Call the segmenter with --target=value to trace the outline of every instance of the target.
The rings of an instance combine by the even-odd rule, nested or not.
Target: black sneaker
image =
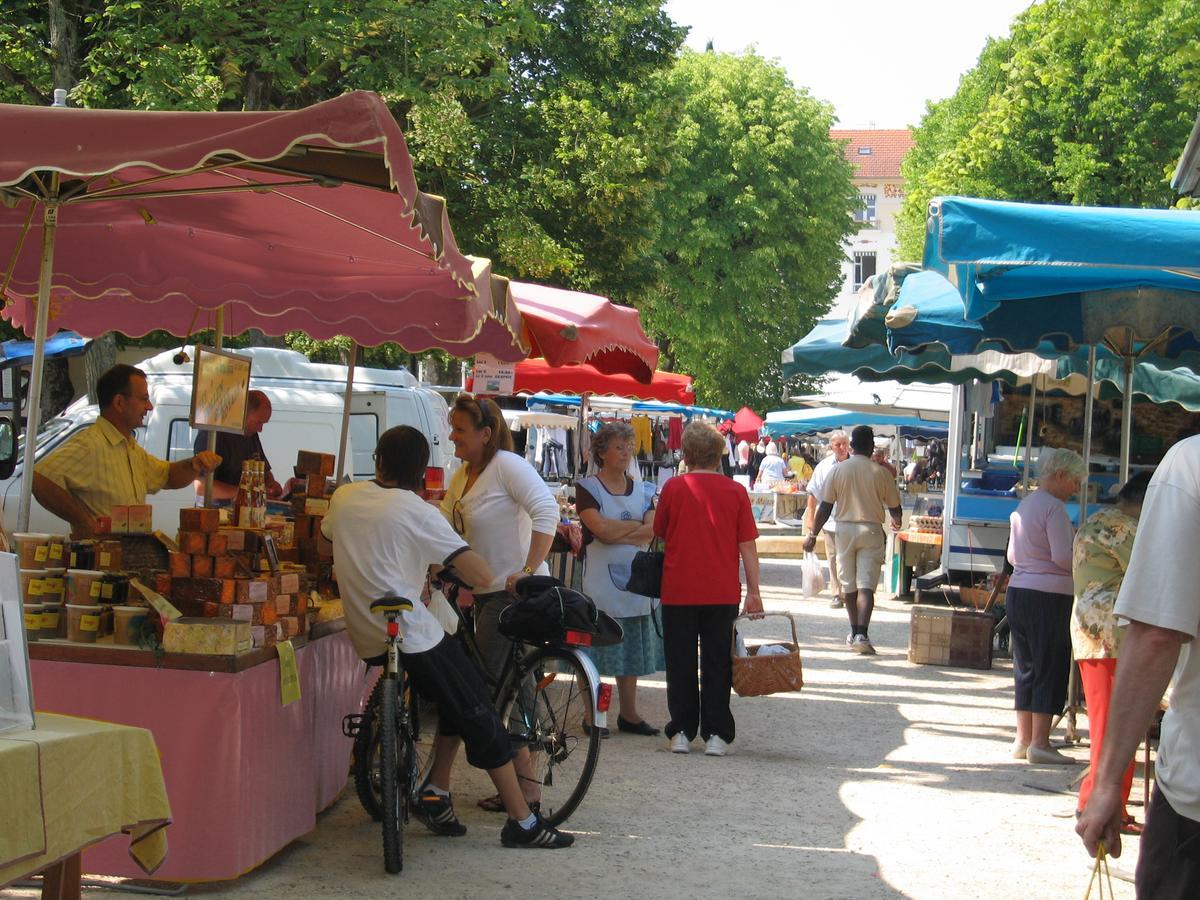
[[[518,822],[509,818],[501,832],[501,842],[504,847],[558,849],[571,846],[574,841],[574,836],[557,830],[538,815],[533,828],[527,830],[522,828]]]
[[[460,822],[455,813],[450,798],[441,796],[431,790],[426,790],[421,793],[412,809],[414,817],[435,834],[446,836],[464,836],[468,829]]]

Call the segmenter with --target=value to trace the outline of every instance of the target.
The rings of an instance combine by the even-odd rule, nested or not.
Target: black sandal
[[[617,721],[618,731],[645,736],[656,736],[660,734],[660,729],[651,726],[644,720],[634,723],[630,722],[619,715]]]

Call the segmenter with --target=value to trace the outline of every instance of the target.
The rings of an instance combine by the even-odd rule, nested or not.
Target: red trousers
[[[1086,703],[1090,741],[1089,770],[1080,787],[1077,808],[1081,810],[1085,808],[1091,793],[1100,758],[1107,722],[1118,659],[1078,659]],[[1134,763],[1132,759],[1122,779],[1122,818],[1130,817],[1124,805],[1128,800],[1134,773]]]

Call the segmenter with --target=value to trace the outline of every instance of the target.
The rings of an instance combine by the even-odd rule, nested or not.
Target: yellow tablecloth
[[[165,828],[171,815],[157,749],[151,734],[146,729],[38,712],[35,730],[0,733],[0,886],[39,870],[118,832],[130,834],[130,854],[143,870],[150,874],[162,863],[167,847]]]

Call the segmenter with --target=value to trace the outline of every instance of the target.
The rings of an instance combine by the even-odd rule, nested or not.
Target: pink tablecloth
[[[151,731],[158,746],[173,816],[170,853],[154,876],[163,880],[200,881],[232,879],[254,868],[290,842],[315,828],[316,814],[334,801],[346,783],[351,743],[341,732],[342,715],[359,710],[365,693],[364,669],[344,632],[312,642],[297,652],[302,699],[285,707],[280,705],[279,664],[273,660],[236,674],[40,661],[31,661],[36,705],[40,711],[71,714],[142,727]],[[84,872],[132,877],[146,877],[129,860],[127,840],[107,840],[84,853]]]

